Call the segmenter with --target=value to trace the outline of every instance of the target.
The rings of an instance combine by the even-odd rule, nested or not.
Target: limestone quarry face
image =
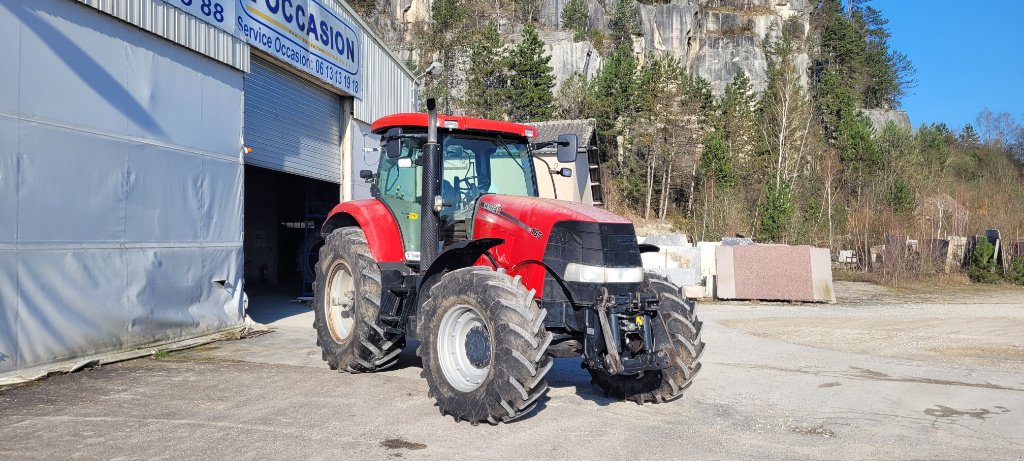
[[[688,71],[708,80],[715,94],[721,94],[739,69],[750,76],[755,91],[762,92],[766,84],[767,60],[764,49],[768,42],[779,35],[785,20],[795,16],[803,27],[804,31],[808,30],[811,6],[807,0],[671,0],[667,3],[640,4],[642,36],[634,41],[634,51],[638,54],[649,52],[663,53],[677,58],[686,65]],[[610,15],[614,12],[614,0],[587,0],[592,28],[608,32]],[[568,0],[542,0],[540,18],[541,25],[554,29],[561,24],[560,14]],[[555,69],[557,79],[560,83],[574,71],[582,71],[582,67],[574,69],[562,66]],[[797,57],[797,64],[805,64],[809,61],[805,54]],[[553,51],[565,47],[563,43],[551,43]],[[593,57],[589,71],[594,72]],[[570,33],[565,40],[573,40]],[[571,61],[560,59],[564,64]]]
[[[595,77],[602,64],[602,58],[599,52],[590,41],[574,42],[574,32],[565,31],[545,32],[539,33],[546,45],[546,49],[551,55],[550,63],[556,77],[556,91],[564,81],[576,71],[590,78]]]
[[[876,132],[882,131],[889,123],[893,123],[899,128],[909,130],[913,128],[906,112],[901,110],[873,109],[858,109],[858,112],[864,115],[870,120],[873,127]]]
[[[708,80],[715,94],[720,94],[740,69],[750,76],[755,91],[762,92],[766,86],[767,60],[764,49],[771,39],[778,36],[786,19],[795,16],[805,31],[809,29],[809,17],[813,6],[811,0],[669,0],[668,2],[652,4],[640,3],[642,35],[634,38],[634,51],[638,56],[647,53],[662,53],[678,58],[690,72]],[[574,42],[573,32],[561,29],[561,13],[569,0],[540,0],[538,16],[540,34],[552,56],[551,62],[558,86],[575,72],[582,72],[591,77],[595,75],[602,62],[601,52],[589,41]],[[391,18],[373,18],[372,22],[379,24],[392,20],[390,30],[407,30],[404,40],[410,40],[408,32],[429,22],[432,0],[390,0],[386,7],[379,9]],[[617,0],[586,0],[591,28],[608,33]],[[523,24],[513,24],[503,18],[497,18],[501,29],[509,41],[516,40]],[[808,61],[807,55],[799,55],[797,65],[805,65]]]

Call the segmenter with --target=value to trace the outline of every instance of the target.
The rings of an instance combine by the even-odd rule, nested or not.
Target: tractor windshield
[[[508,140],[495,135],[485,136],[462,133],[443,133],[441,143],[443,162],[440,190],[445,205],[440,214],[443,240],[446,245],[466,238],[471,234],[472,218],[478,198],[487,193],[523,196],[537,196],[535,172],[529,149],[524,139],[512,137]],[[422,159],[425,137],[416,136],[419,132],[406,132],[412,136],[401,140],[400,156],[394,159],[381,154],[378,173],[377,197],[388,206],[400,227],[408,260],[418,259],[420,240],[420,220],[423,167]]]
[[[451,134],[443,138],[442,145],[444,160],[441,191],[446,203],[452,203],[456,216],[463,212],[471,212],[478,198],[482,195],[488,193],[524,196],[537,196],[534,166],[527,145],[519,140],[461,134]]]

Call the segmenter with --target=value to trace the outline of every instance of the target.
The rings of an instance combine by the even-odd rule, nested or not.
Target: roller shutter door
[[[245,145],[254,150],[245,157],[245,163],[278,171],[339,183],[340,179],[341,133],[341,97],[268,61],[254,55],[251,62],[251,72],[246,75],[244,89],[245,100],[244,119]]]

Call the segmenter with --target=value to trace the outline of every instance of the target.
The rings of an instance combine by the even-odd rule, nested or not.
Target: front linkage
[[[595,304],[596,317],[599,325],[599,330],[588,324],[585,336],[583,364],[587,368],[612,375],[629,374],[664,369],[668,360],[668,353],[663,350],[656,350],[657,345],[652,329],[652,320],[657,314],[657,299],[649,296],[609,295],[607,288],[602,288],[602,294]]]

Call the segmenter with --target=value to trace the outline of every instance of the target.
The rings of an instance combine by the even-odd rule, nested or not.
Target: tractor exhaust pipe
[[[427,129],[428,140],[423,149],[423,175],[420,222],[421,228],[420,261],[420,270],[425,271],[437,257],[439,249],[440,213],[441,198],[439,194],[439,190],[441,171],[441,153],[437,131],[438,117],[435,98],[427,99],[428,120]]]

